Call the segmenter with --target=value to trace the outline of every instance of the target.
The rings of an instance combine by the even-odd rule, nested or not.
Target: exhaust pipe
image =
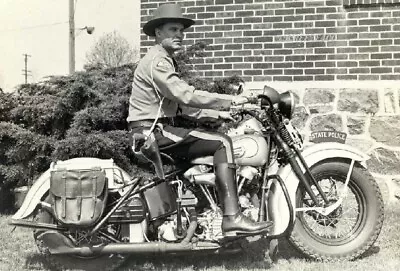
[[[75,247],[61,250],[61,254],[72,254],[82,256],[90,256],[104,254],[124,254],[157,253],[169,253],[178,252],[189,251],[193,249],[192,244],[169,243],[157,242],[153,242],[149,243],[114,243],[103,246],[95,247]],[[57,255],[57,252],[53,253]]]
[[[69,238],[56,231],[48,231],[41,234],[38,238],[44,242],[48,248],[51,254],[71,254],[86,257],[104,254],[116,254],[114,253],[123,254],[158,253],[172,253],[189,251],[194,250],[217,250],[221,248],[219,244],[208,242],[201,242],[194,244],[189,242],[173,243],[158,242],[136,243],[114,243],[98,246],[75,247]]]
[[[103,254],[129,254],[152,253],[167,253],[182,252],[194,250],[217,250],[221,248],[219,244],[211,242],[202,242],[192,243],[190,242],[194,234],[197,227],[197,217],[193,207],[189,209],[191,221],[188,228],[186,236],[180,243],[151,242],[141,243],[112,243],[105,245],[94,246],[76,247],[70,239],[61,233],[53,230],[45,231],[36,238],[42,241],[48,247],[50,254],[71,254],[86,257]]]

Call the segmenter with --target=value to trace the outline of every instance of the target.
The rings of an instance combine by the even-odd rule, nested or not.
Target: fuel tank
[[[233,146],[233,150],[235,158],[236,163],[239,165],[262,166],[267,162],[268,145],[264,137],[258,135],[252,134],[244,134],[242,135],[232,136]]]

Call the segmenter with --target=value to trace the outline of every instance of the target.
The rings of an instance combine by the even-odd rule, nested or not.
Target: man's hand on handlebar
[[[258,100],[258,98],[256,97],[237,96],[236,96],[234,96],[234,98],[232,100],[232,105],[235,106],[242,105],[248,103],[253,104],[257,104]]]
[[[248,103],[248,101],[247,97],[243,96],[234,96],[231,103],[232,103],[233,106],[236,106],[241,105],[247,103]]]
[[[246,106],[232,106],[229,111],[231,116],[235,121],[239,121],[243,120],[243,116],[247,114],[253,115],[250,113],[253,111],[258,111],[260,108],[259,101],[259,97],[257,96],[252,96],[248,97],[244,96],[234,96],[236,97],[245,98],[240,100],[242,101],[246,100],[246,102],[243,102],[239,105],[243,105],[246,104]]]
[[[231,121],[235,121],[235,120],[232,116],[230,111],[220,111],[219,114],[219,119]]]

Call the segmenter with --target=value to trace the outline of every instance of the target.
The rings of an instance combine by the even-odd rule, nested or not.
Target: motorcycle
[[[156,173],[155,177],[131,176],[115,164],[112,159],[78,158],[53,163],[36,181],[30,189],[21,207],[12,218],[11,225],[33,228],[35,241],[41,253],[67,261],[72,257],[83,262],[97,261],[102,257],[107,261],[111,260],[108,255],[139,255],[145,253],[223,252],[237,251],[237,243],[252,242],[248,235],[226,238],[221,230],[222,214],[216,191],[212,157],[201,157],[190,161],[170,157],[161,151],[151,134],[147,136],[136,135],[134,150],[138,156],[151,161]],[[367,155],[347,145],[333,142],[326,142],[305,147],[301,135],[291,122],[294,111],[294,98],[291,92],[280,93],[266,86],[263,93],[248,102],[254,106],[244,106],[237,108],[233,115],[241,120],[236,128],[231,129],[227,134],[232,138],[236,165],[239,201],[243,214],[256,221],[273,221],[273,227],[259,238],[266,238],[271,258],[276,256],[278,239],[285,238],[304,255],[316,260],[355,259],[364,254],[374,243],[378,237],[384,220],[384,205],[378,185],[366,168]],[[169,171],[164,170],[167,163],[173,165]]]

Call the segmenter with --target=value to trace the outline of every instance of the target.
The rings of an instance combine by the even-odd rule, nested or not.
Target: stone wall
[[[337,81],[333,83],[321,82],[293,83],[273,82],[267,83],[279,91],[291,90],[295,93],[296,101],[295,118],[293,122],[302,132],[308,142],[312,132],[324,130],[334,130],[347,133],[346,143],[368,154],[371,158],[367,161],[368,169],[378,181],[388,203],[396,202],[396,195],[400,197],[400,103],[399,99],[400,91],[400,84],[368,81],[363,82]],[[246,93],[261,91],[265,83],[258,82],[246,83]]]

